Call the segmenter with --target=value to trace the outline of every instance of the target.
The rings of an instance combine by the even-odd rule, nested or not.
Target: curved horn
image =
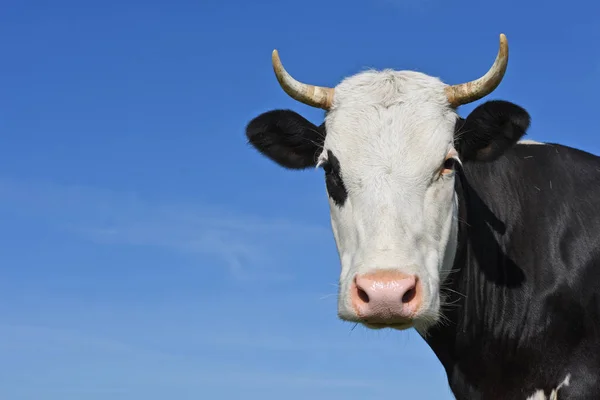
[[[273,68],[278,81],[282,88],[288,95],[296,100],[308,105],[326,110],[330,108],[333,100],[334,89],[326,87],[315,86],[302,83],[294,79],[284,68],[279,58],[277,50],[273,50],[272,59]]]
[[[497,56],[494,63],[485,75],[476,80],[456,85],[450,85],[446,87],[446,94],[451,105],[455,107],[475,101],[491,93],[500,83],[506,71],[508,60],[508,46],[506,36],[502,33],[500,36],[500,44]]]

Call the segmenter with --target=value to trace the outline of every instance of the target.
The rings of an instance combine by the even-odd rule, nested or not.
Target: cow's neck
[[[502,208],[494,197],[486,192],[490,183],[504,184],[491,166],[474,166],[465,171],[457,171],[456,190],[459,201],[459,222],[457,251],[452,271],[441,289],[447,296],[443,309],[445,322],[437,325],[429,330],[423,337],[445,368],[451,387],[462,395],[458,398],[495,398],[491,393],[497,394],[519,382],[525,392],[535,389],[520,381],[531,372],[531,366],[541,365],[551,352],[560,357],[560,345],[561,333],[566,329],[555,325],[549,330],[543,313],[532,313],[527,310],[543,307],[541,298],[531,295],[532,286],[526,284],[528,271],[526,263],[518,266],[511,260],[512,242],[523,240],[515,226],[527,204],[512,203],[510,210]],[[537,343],[538,347],[533,349],[528,343]],[[486,388],[486,393],[480,393],[477,388]]]
[[[467,276],[467,271],[463,268],[468,250],[468,234],[467,227],[469,215],[467,211],[469,196],[468,183],[463,174],[457,171],[457,175],[455,188],[458,198],[458,217],[457,248],[453,267],[444,286],[447,290],[443,290],[446,297],[443,303],[450,304],[456,304],[457,308],[451,305],[443,307],[443,313],[448,317],[449,323],[440,324],[430,329],[423,337],[441,362],[449,375],[452,373],[453,366],[456,364],[457,358],[455,354],[455,344],[457,339],[456,330],[462,320],[460,317],[460,308],[463,304],[461,297],[463,294],[458,291],[458,285],[456,282]]]
[[[493,322],[497,317],[496,312],[507,312],[498,302],[511,301],[505,297],[505,289],[510,287],[513,277],[507,275],[505,266],[486,258],[492,255],[485,255],[487,262],[485,272],[480,266],[482,255],[476,254],[475,249],[483,249],[483,243],[492,243],[498,221],[461,171],[457,171],[456,190],[459,201],[459,211],[458,244],[453,268],[442,289],[445,296],[443,311],[447,322],[438,325],[430,330],[424,338],[445,368],[452,386],[459,385],[463,394],[477,398],[476,388],[481,383],[482,371],[493,373],[495,361],[491,361],[490,354],[508,353],[514,351],[518,346],[508,341],[500,343],[495,340],[499,333],[494,331]],[[478,366],[476,370],[468,370],[472,366]],[[488,247],[485,251],[491,251]]]

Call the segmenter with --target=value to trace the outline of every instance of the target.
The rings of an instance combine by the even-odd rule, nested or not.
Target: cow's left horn
[[[476,80],[446,87],[446,94],[451,105],[455,107],[475,101],[491,93],[500,83],[506,71],[508,60],[508,44],[505,34],[500,34],[500,47],[496,59],[494,63],[485,75]]]
[[[288,95],[296,100],[313,107],[321,108],[326,110],[330,108],[332,103],[334,93],[334,89],[326,87],[315,86],[302,83],[294,79],[284,68],[279,58],[277,50],[273,50],[272,59],[273,68],[278,81],[282,88]]]

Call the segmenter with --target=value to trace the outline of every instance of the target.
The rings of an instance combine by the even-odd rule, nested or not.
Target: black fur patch
[[[348,194],[341,176],[341,170],[339,161],[332,152],[331,150],[327,150],[328,160],[322,167],[325,172],[326,187],[329,195],[336,205],[340,207],[343,206],[347,198]]]
[[[477,107],[464,119],[460,119],[456,126],[456,148],[463,161],[483,161],[487,162],[495,160],[524,136],[530,124],[530,117],[527,111],[521,107],[511,102],[498,100],[486,102]]]

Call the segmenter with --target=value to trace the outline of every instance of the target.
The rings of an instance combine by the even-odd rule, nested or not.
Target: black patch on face
[[[328,194],[335,204],[340,207],[343,206],[347,198],[348,194],[341,176],[341,170],[339,161],[332,152],[331,150],[327,150],[328,160],[321,166],[325,172],[325,176],[326,186]]]

